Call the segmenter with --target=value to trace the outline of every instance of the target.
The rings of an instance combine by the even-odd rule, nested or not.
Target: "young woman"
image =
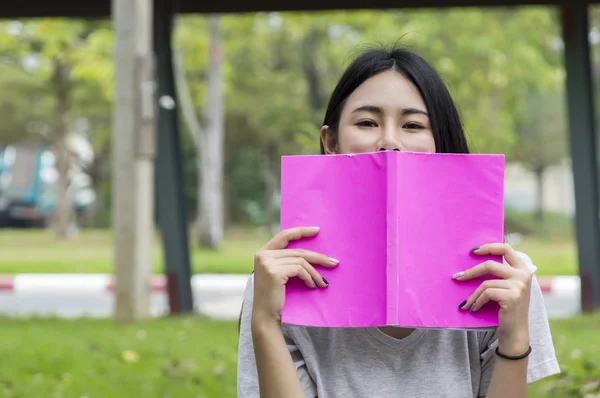
[[[499,242],[484,242],[472,252],[479,256],[491,253],[504,256],[505,264],[485,262],[450,277],[462,282],[488,273],[500,278],[485,282],[463,303],[455,303],[463,310],[476,311],[491,300],[500,303],[499,326],[496,331],[472,331],[409,329],[392,327],[370,328],[311,328],[281,323],[285,284],[291,278],[296,277],[325,290],[329,283],[318,274],[319,267],[345,266],[327,254],[285,248],[290,241],[318,234],[318,227],[299,227],[279,233],[255,255],[255,272],[248,282],[241,316],[238,373],[238,397],[317,397],[321,398],[338,397],[494,397],[513,398],[526,397],[529,383],[559,372],[540,287],[533,274],[535,269],[528,257]],[[434,69],[419,56],[405,49],[376,49],[364,52],[348,67],[334,90],[327,108],[321,133],[321,150],[323,154],[356,153],[393,150],[417,152],[468,153],[468,147],[459,114],[445,85]]]

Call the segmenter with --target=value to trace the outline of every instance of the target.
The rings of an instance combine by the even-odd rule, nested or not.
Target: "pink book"
[[[470,296],[483,280],[495,277],[487,276],[472,281],[460,282],[451,279],[453,274],[487,260],[502,262],[501,256],[476,256],[469,251],[480,244],[503,241],[504,207],[504,155],[436,154],[387,151],[376,153],[341,155],[284,156],[282,160],[281,183],[281,229],[299,226],[320,226],[320,231],[316,237],[292,242],[288,247],[312,250],[340,260],[335,268],[315,267],[330,282],[327,288],[310,289],[296,277],[287,283],[282,319],[285,323],[324,327],[371,327],[391,325],[404,327],[469,329],[494,327],[498,325],[498,304],[491,302],[474,313],[458,309],[459,304]]]

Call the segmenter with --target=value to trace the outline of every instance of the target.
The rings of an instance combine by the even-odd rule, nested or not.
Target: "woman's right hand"
[[[322,254],[302,249],[285,249],[291,241],[315,236],[319,232],[319,227],[299,227],[281,231],[276,235],[255,255],[254,268],[254,293],[252,317],[254,322],[281,322],[281,314],[285,297],[285,285],[291,277],[299,277],[310,288],[327,287],[328,283],[315,269],[311,264],[316,264],[331,268],[338,264],[338,260]]]

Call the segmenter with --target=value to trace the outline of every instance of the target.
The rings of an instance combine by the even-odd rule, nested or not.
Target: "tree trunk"
[[[320,74],[316,63],[316,59],[313,55],[318,53],[319,46],[322,39],[323,32],[319,30],[313,30],[307,34],[302,44],[304,56],[302,59],[302,67],[306,80],[308,88],[308,102],[310,109],[314,112],[322,112],[326,99],[323,94]]]
[[[539,225],[543,224],[544,220],[544,176],[545,166],[537,166],[534,170],[536,181],[536,201],[535,220]]]
[[[52,78],[52,83],[56,99],[55,124],[52,138],[56,160],[56,165],[59,176],[57,202],[54,217],[54,228],[56,236],[63,239],[71,237],[72,235],[70,228],[74,220],[73,210],[69,199],[68,192],[69,184],[70,180],[69,171],[71,167],[71,157],[67,142],[68,136],[69,122],[68,117],[70,88],[69,75],[69,68],[60,61],[54,60],[54,72]]]
[[[202,195],[203,179],[203,175],[202,171],[204,167],[202,159],[203,157],[203,153],[202,148],[197,148],[196,169],[197,167],[197,181],[196,204],[196,218],[194,228],[197,241],[201,244],[201,230],[202,216],[204,212],[204,203]]]
[[[192,138],[194,144],[196,155],[197,194],[196,197],[196,218],[192,228],[195,232],[199,231],[200,217],[202,213],[202,199],[201,195],[203,180],[202,176],[203,162],[203,149],[206,145],[206,137],[195,110],[183,64],[183,57],[181,53],[174,52],[174,58],[173,63],[179,103],[184,121]]]
[[[90,176],[92,189],[96,195],[95,199],[88,210],[87,219],[88,226],[96,228],[105,226],[101,219],[101,211],[104,205],[104,198],[101,191],[101,183],[105,177],[103,173],[106,157],[101,153],[96,155],[93,163],[88,171],[88,175]]]
[[[274,169],[273,158],[274,160],[274,149],[269,145],[265,151],[265,178],[266,182],[265,187],[265,222],[268,229],[271,234],[276,234],[275,215],[275,208],[274,197],[278,187],[277,185],[278,179]]]
[[[56,207],[54,215],[54,228],[56,236],[63,239],[71,237],[70,231],[70,227],[73,221],[73,213],[68,194],[69,182],[70,156],[65,137],[61,138],[55,144],[56,167],[59,175],[58,186],[58,191]]]
[[[201,184],[198,231],[199,240],[201,245],[215,249],[221,245],[223,237],[224,222],[223,217],[223,178],[224,158],[223,154],[224,140],[224,117],[222,79],[222,53],[220,35],[220,17],[214,14],[209,16],[209,30],[210,52],[207,79],[207,94],[205,108],[205,118],[206,124],[204,145],[201,149]]]

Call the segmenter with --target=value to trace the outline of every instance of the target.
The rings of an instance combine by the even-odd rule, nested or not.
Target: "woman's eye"
[[[370,120],[364,120],[356,123],[357,126],[364,127],[376,127],[376,123]]]
[[[423,126],[417,123],[409,123],[405,125],[404,128],[410,130],[419,130],[424,128]]]

